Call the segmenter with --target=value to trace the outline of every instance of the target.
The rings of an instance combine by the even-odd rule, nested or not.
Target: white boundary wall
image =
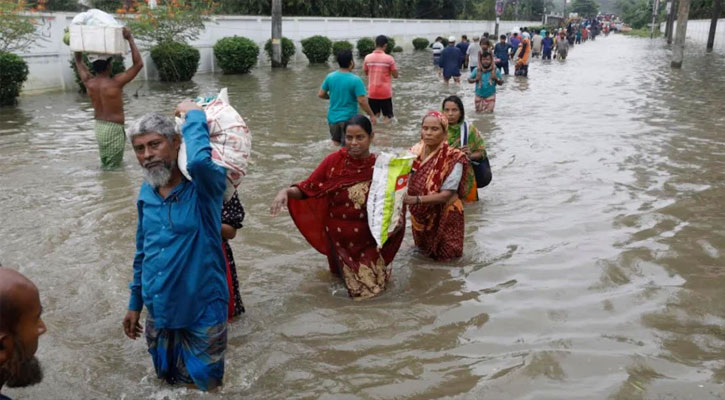
[[[700,46],[703,51],[705,51],[708,37],[711,19],[702,19],[698,20],[688,20],[686,37],[689,42],[685,46]],[[713,49],[720,52],[725,52],[725,19],[719,19],[716,32]],[[660,28],[661,32],[665,32],[665,23],[661,23]],[[676,21],[673,30],[673,39],[677,29]]]
[[[301,54],[300,40],[315,35],[324,35],[333,40],[349,40],[353,42],[362,37],[383,34],[393,37],[399,45],[407,49],[412,49],[412,39],[416,37],[425,37],[431,41],[437,36],[443,36],[467,34],[469,37],[487,32],[494,33],[495,21],[428,20],[378,19],[305,17],[283,17],[283,35],[295,41],[298,49],[294,62],[307,62],[305,56]],[[37,18],[39,32],[47,40],[39,42],[27,52],[21,55],[28,63],[30,72],[29,77],[23,88],[24,93],[53,90],[76,90],[75,78],[70,67],[71,51],[62,41],[64,30],[70,23],[75,13],[49,13],[31,14]],[[254,16],[215,16],[214,21],[207,24],[199,39],[191,44],[200,50],[201,58],[198,73],[215,72],[215,62],[212,47],[220,38],[236,35],[248,37],[260,45],[260,62],[267,63],[267,57],[262,47],[271,34],[271,18]],[[536,21],[501,21],[499,31],[505,33],[523,26],[537,26],[542,23]],[[156,79],[157,73],[147,52],[143,51],[145,67],[138,77],[142,79]],[[130,57],[126,56],[126,63],[130,65]]]

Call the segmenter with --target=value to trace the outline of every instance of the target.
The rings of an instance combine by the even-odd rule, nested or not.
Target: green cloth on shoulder
[[[479,151],[483,151],[483,158],[487,158],[484,139],[476,127],[471,123],[465,122],[469,125],[468,138],[468,146],[472,153]],[[448,130],[448,144],[453,147],[457,148],[461,148],[461,124],[450,124]]]
[[[126,140],[125,130],[122,124],[106,121],[96,120],[94,129],[99,148],[101,164],[104,169],[110,169],[119,168],[122,164]]]

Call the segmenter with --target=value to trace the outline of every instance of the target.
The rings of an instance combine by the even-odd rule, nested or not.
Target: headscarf
[[[431,116],[436,118],[441,125],[443,129],[443,131],[447,133],[449,124],[448,119],[443,113],[436,111],[430,111],[424,116],[423,121],[424,119]]]

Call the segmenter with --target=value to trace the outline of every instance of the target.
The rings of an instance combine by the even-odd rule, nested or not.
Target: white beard
[[[177,162],[173,161],[169,163],[164,162],[163,165],[151,168],[142,167],[144,177],[145,181],[155,189],[156,189],[168,183],[171,177],[173,168],[174,168]]]

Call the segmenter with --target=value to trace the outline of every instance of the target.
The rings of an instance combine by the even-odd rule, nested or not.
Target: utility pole
[[[659,0],[653,0],[652,18],[651,27],[651,33],[650,38],[653,39],[654,37],[655,28],[656,20],[658,12],[659,4]]]
[[[673,34],[673,30],[675,18],[675,11],[678,4],[677,0],[670,0],[667,4],[668,13],[668,17],[666,25],[666,29],[665,36],[666,36],[668,45],[672,43]]]
[[[272,67],[283,67],[282,62],[282,50],[281,46],[282,30],[282,0],[272,0],[272,26],[271,30],[272,38]]]
[[[722,0],[713,0],[713,12],[710,27],[707,45],[707,52],[711,52],[713,49],[715,36],[719,17],[721,13],[722,9]]]
[[[671,68],[681,68],[684,55],[684,49],[688,19],[691,0],[681,0],[678,9],[676,34],[673,49],[673,57],[671,63]]]

